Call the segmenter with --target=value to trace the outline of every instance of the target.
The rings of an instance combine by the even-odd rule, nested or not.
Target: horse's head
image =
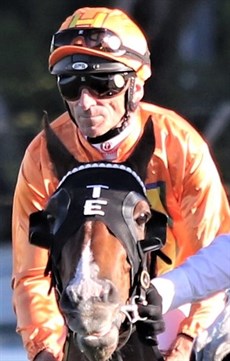
[[[118,346],[119,340],[119,331],[127,313],[125,305],[135,296],[144,297],[143,290],[150,285],[145,251],[158,247],[159,243],[153,240],[165,237],[165,217],[152,210],[146,196],[144,182],[147,166],[154,149],[154,138],[151,119],[147,123],[142,137],[128,160],[123,164],[105,163],[91,163],[81,164],[73,158],[60,143],[47,125],[46,132],[48,149],[57,174],[61,180],[56,191],[50,199],[45,210],[31,215],[30,239],[32,243],[48,248],[50,256],[47,269],[51,272],[53,281],[59,293],[59,305],[69,328],[76,333],[78,346],[91,361],[104,361],[109,359]],[[155,233],[149,238],[149,231]],[[130,308],[133,316],[134,309]]]

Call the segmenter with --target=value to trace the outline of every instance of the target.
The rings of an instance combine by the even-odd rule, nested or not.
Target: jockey
[[[208,245],[217,234],[230,232],[230,209],[224,189],[206,143],[193,127],[184,119],[173,111],[142,101],[145,81],[151,76],[150,56],[145,37],[136,24],[124,13],[118,9],[96,8],[83,8],[77,10],[64,21],[57,33],[53,36],[49,61],[49,71],[57,78],[57,85],[67,110],[52,123],[53,129],[75,158],[82,162],[103,160],[122,162],[128,157],[141,134],[146,120],[151,117],[154,127],[156,147],[148,168],[146,183],[148,197],[152,208],[165,213],[169,220],[166,245],[163,250],[172,260],[172,267],[178,266],[189,256],[193,255],[201,248]],[[57,187],[58,181],[53,172],[47,151],[44,133],[40,132],[27,148],[20,169],[14,196],[13,213],[13,301],[17,319],[17,330],[21,335],[30,361],[62,361],[67,332],[63,318],[59,311],[54,292],[48,293],[50,282],[49,277],[43,276],[47,261],[47,251],[28,244],[28,227],[30,214],[45,207],[48,200]],[[225,306],[225,296],[222,292],[208,299],[193,303],[189,315],[183,319],[179,327],[177,336],[167,360],[174,361],[189,361],[194,338],[214,321]],[[159,261],[156,269],[159,275],[169,270],[169,266]]]

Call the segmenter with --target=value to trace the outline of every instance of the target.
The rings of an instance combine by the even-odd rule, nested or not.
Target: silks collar
[[[121,143],[130,135],[133,130],[133,125],[129,124],[124,129],[124,130],[108,140],[97,143],[91,144],[94,148],[96,148],[99,152],[103,154],[103,158],[107,160],[113,160],[117,158],[117,152]]]

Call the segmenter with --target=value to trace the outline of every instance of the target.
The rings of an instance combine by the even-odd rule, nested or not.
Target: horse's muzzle
[[[109,359],[117,347],[119,339],[119,330],[124,317],[124,316],[120,311],[121,308],[119,303],[115,303],[107,301],[105,302],[95,297],[89,298],[87,301],[78,299],[78,303],[68,301],[67,303],[63,301],[66,297],[66,293],[65,296],[61,298],[60,306],[65,317],[68,326],[76,335],[76,341],[79,348],[87,357],[91,361],[105,361]]]
[[[119,331],[117,327],[113,325],[111,329],[105,334],[100,336],[92,335],[86,335],[76,334],[76,341],[79,348],[86,356],[90,361],[105,361],[109,360],[116,349],[118,344],[119,335]]]

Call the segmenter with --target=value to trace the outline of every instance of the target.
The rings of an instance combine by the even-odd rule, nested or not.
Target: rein
[[[128,304],[121,307],[121,312],[124,313],[128,321],[126,323],[129,329],[120,334],[118,347],[116,351],[117,353],[126,345],[135,329],[135,323],[139,321],[146,321],[147,317],[142,318],[139,314],[138,309],[138,303],[140,304],[147,305],[146,296],[146,292],[150,285],[150,277],[149,273],[147,269],[147,257],[148,253],[144,253],[141,247],[141,242],[145,242],[144,240],[137,243],[139,247],[139,251],[142,256],[141,269],[139,275],[139,280],[136,284],[132,295],[129,300]],[[164,358],[161,353],[158,347],[158,343],[156,338],[151,340],[151,345],[155,359],[157,361],[164,361]],[[162,246],[161,241],[159,238],[159,244],[156,243],[151,250],[147,250],[153,252],[155,251],[159,257],[169,264],[172,263],[170,259],[159,250]],[[120,354],[117,360],[122,361],[122,357]]]

